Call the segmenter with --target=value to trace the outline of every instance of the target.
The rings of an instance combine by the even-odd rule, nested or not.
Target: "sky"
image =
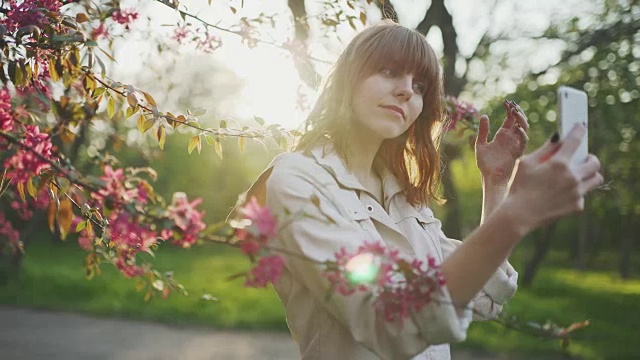
[[[144,67],[156,67],[160,73],[168,60],[163,57],[171,55],[149,56],[153,52],[149,45],[158,40],[173,48],[178,53],[172,60],[183,64],[170,71],[186,71],[193,66],[202,66],[202,62],[214,64],[220,68],[226,68],[238,77],[240,90],[222,101],[220,96],[197,105],[207,109],[207,104],[215,104],[215,118],[250,119],[256,116],[263,117],[268,124],[277,123],[287,128],[296,128],[304,119],[317,94],[302,83],[290,57],[279,48],[268,45],[260,45],[252,49],[240,43],[239,36],[220,34],[224,46],[210,54],[203,54],[188,46],[180,46],[169,38],[172,24],[176,24],[180,19],[174,11],[153,1],[125,0],[122,5],[134,7],[147,19],[134,25],[134,30],[142,30],[145,34],[134,35],[116,46],[115,53],[118,62],[111,71],[120,80],[135,83]],[[529,1],[501,0],[496,7],[493,0],[448,0],[446,5],[453,16],[462,55],[467,56],[472,53],[484,33],[495,34],[512,28],[532,34],[541,34],[553,19],[562,19],[575,15],[576,9],[587,12],[584,0],[547,0]],[[253,17],[261,13],[274,14],[277,26],[269,31],[265,39],[280,43],[291,37],[292,31],[286,0],[274,1],[245,0],[242,9],[239,1],[214,0],[210,7],[206,0],[181,1],[191,12],[212,23],[219,23],[223,26],[236,23],[241,16]],[[502,49],[496,43],[496,51],[507,51],[511,54],[507,70],[516,77],[525,67],[538,68],[558,60],[562,46],[550,43],[543,49],[532,49],[529,43],[523,42]],[[324,39],[313,33],[309,42],[313,56],[332,62],[355,32],[346,24],[339,28],[337,39]],[[422,0],[394,1],[401,24],[414,28],[423,17],[431,1]],[[507,81],[486,89],[487,96],[513,91],[517,84]],[[438,30],[434,29],[426,37],[437,52],[442,53],[442,41]],[[200,77],[201,83],[214,88],[220,81],[213,75]],[[322,11],[319,2],[307,1],[309,15]],[[316,63],[316,70],[323,76],[329,69],[329,64]],[[377,21],[378,14],[371,5],[367,12],[370,21]],[[480,107],[485,99],[467,99]],[[299,106],[299,92],[305,96],[304,106]],[[235,15],[229,10],[229,3],[239,9]],[[471,68],[471,73],[483,70]],[[181,109],[169,109],[176,113]],[[170,103],[165,106],[177,106]]]

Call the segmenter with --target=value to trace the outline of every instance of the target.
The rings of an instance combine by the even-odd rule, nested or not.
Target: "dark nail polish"
[[[504,109],[507,110],[509,106],[509,100],[505,99],[504,98],[503,105]]]
[[[554,143],[558,142],[559,138],[559,136],[558,132],[555,132],[551,138],[550,141],[552,143]]]

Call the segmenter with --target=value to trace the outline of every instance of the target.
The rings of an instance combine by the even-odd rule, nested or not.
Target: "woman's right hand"
[[[528,232],[565,216],[584,209],[584,197],[587,193],[603,183],[603,177],[600,173],[600,163],[596,155],[590,154],[585,162],[579,165],[571,165],[570,160],[580,143],[586,132],[584,125],[576,125],[562,142],[558,141],[557,135],[535,151],[519,160],[511,183],[506,201],[516,213],[524,234]]]

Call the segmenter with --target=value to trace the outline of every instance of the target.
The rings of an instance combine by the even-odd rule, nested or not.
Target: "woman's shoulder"
[[[327,176],[326,172],[311,153],[306,154],[305,152],[298,151],[279,154],[275,157],[269,166],[271,173],[271,178],[278,179],[286,179],[290,180],[290,177],[301,177],[307,179],[315,179],[319,177]]]

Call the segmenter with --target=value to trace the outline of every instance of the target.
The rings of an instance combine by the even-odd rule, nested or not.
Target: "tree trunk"
[[[464,85],[465,79],[455,79],[455,73],[456,57],[458,53],[457,38],[457,34],[453,25],[453,19],[444,4],[444,0],[433,0],[423,19],[416,28],[416,30],[426,35],[433,26],[438,26],[441,30],[443,38],[444,50],[444,56],[443,60],[444,68],[444,85],[446,94],[454,96],[458,96]],[[453,147],[444,145],[443,148],[443,157],[446,161],[442,175],[442,179],[445,195],[447,198],[446,217],[443,221],[443,230],[447,236],[460,239],[462,234],[461,227],[461,211],[457,196],[457,190],[447,163],[449,164],[459,156],[459,151]]]
[[[529,287],[532,283],[539,267],[551,246],[553,235],[556,229],[557,223],[553,223],[545,228],[538,231],[534,239],[535,247],[534,252],[530,259],[526,263],[524,272],[522,276],[521,285],[524,287]]]
[[[309,35],[309,25],[306,18],[307,17],[307,13],[305,5],[305,0],[288,0],[288,6],[292,13],[294,19],[295,35],[295,40],[303,47],[304,51],[292,52],[294,63],[299,75],[304,82],[313,89],[317,89],[319,87],[321,79],[320,75],[316,72],[308,56],[308,51],[307,42]]]

